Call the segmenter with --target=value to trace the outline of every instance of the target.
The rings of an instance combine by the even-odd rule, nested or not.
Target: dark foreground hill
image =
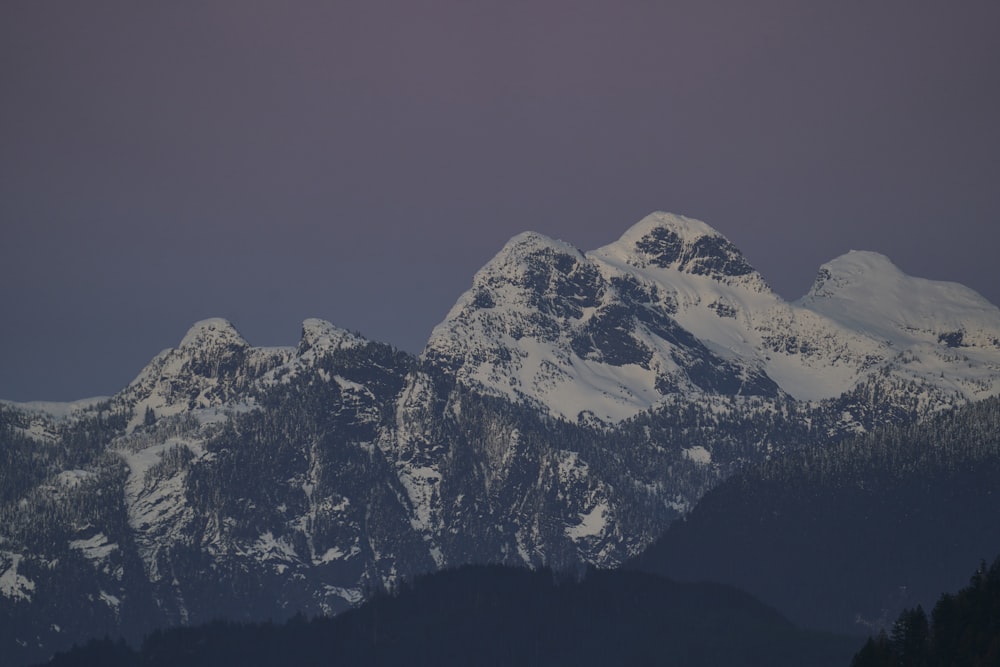
[[[1000,450],[1000,400],[989,399],[911,426],[892,429],[825,449],[808,450],[749,470],[709,492],[687,519],[673,524],[664,536],[637,560],[637,568],[682,580],[714,580],[738,586],[781,610],[797,623],[838,632],[871,633],[888,626],[904,606],[929,605],[944,590],[956,590],[967,567],[1000,551]]]
[[[548,570],[532,571],[490,566],[462,568],[418,578],[393,595],[379,595],[359,608],[334,618],[294,619],[285,625],[217,623],[156,633],[146,639],[138,651],[110,640],[96,641],[52,659],[52,667],[70,667],[95,664],[151,667],[215,665],[267,666],[302,665],[576,665],[651,664],[757,666],[846,666],[858,640],[800,630],[772,609],[733,587],[710,584],[681,584],[648,574],[619,571],[590,571],[581,581],[562,579]]]

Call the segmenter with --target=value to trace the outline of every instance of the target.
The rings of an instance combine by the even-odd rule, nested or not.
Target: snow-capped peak
[[[210,343],[248,347],[248,343],[236,329],[232,323],[225,319],[216,317],[201,320],[192,325],[180,343],[177,349],[186,349],[200,347]]]
[[[454,339],[449,323],[455,319],[466,320],[476,311],[492,309],[500,303],[506,308],[524,309],[525,313],[536,311],[549,312],[558,307],[567,292],[575,293],[576,301],[590,303],[594,298],[593,293],[583,294],[598,289],[587,280],[596,278],[597,272],[580,250],[568,243],[556,240],[535,232],[524,232],[511,238],[497,254],[474,275],[472,288],[462,295],[441,324],[432,333],[427,352],[457,344],[464,347],[464,341]],[[580,315],[578,303],[576,308],[563,314]]]
[[[176,348],[168,348],[154,357],[129,385],[112,399],[132,410],[133,416],[129,423],[130,430],[143,423],[146,417],[146,410],[150,409],[159,417],[232,403],[247,390],[257,377],[285,361],[292,352],[287,348],[253,348],[227,319],[211,318],[194,323]]]
[[[493,273],[515,267],[521,266],[528,260],[539,253],[560,253],[582,258],[582,253],[574,246],[563,241],[557,240],[536,232],[529,231],[513,236],[479,273]]]
[[[646,268],[675,271],[685,274],[708,277],[722,283],[743,285],[757,291],[768,291],[767,285],[735,245],[715,229],[701,221],[670,213],[657,212],[647,216],[624,233],[617,241],[590,254],[612,263],[623,263],[641,269]]]
[[[616,244],[633,246],[639,241],[658,229],[666,229],[677,235],[683,242],[691,243],[703,237],[723,237],[721,233],[703,221],[677,214],[661,211],[656,211],[646,216],[623,233]]]
[[[888,257],[877,252],[850,250],[849,252],[822,265],[818,272],[812,287],[805,298],[817,298],[833,296],[839,291],[867,283],[883,283],[887,281],[898,282],[904,274]]]
[[[322,352],[356,346],[363,343],[364,339],[325,320],[314,318],[309,318],[303,321],[301,339],[297,350],[300,356],[311,350]]]
[[[474,278],[473,284],[434,331],[423,356],[455,372],[459,382],[479,390],[546,405],[552,413],[573,420],[595,418],[607,422],[619,421],[655,404],[667,393],[698,390],[771,396],[778,388],[762,374],[758,361],[735,363],[728,330],[722,344],[709,339],[711,349],[685,329],[679,311],[700,310],[700,319],[718,328],[734,318],[739,300],[724,298],[730,292],[757,297],[771,293],[730,242],[702,222],[668,214],[653,214],[632,228],[618,243],[586,255],[571,245],[533,232],[514,237]],[[674,257],[657,263],[667,250],[645,247],[661,241],[678,246]]]

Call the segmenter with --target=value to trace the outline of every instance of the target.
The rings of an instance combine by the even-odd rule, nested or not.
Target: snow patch
[[[0,595],[15,600],[30,601],[36,586],[34,582],[18,573],[18,568],[23,559],[23,555],[6,552],[0,552],[0,561],[10,563],[0,576]]]
[[[580,519],[580,523],[566,528],[564,533],[572,540],[577,541],[586,538],[600,536],[604,531],[607,525],[607,519],[609,514],[609,510],[608,506],[604,501],[594,506],[588,513],[579,515]]]
[[[121,602],[120,598],[114,595],[101,590],[99,594],[100,599],[117,612]]]
[[[682,454],[686,459],[696,463],[707,465],[712,462],[712,457],[710,452],[703,446],[695,446],[693,447],[682,449]]]
[[[87,539],[75,540],[69,541],[69,548],[81,551],[83,556],[92,562],[97,563],[102,562],[107,559],[110,554],[119,548],[117,543],[110,542],[109,538],[103,533],[100,532]]]
[[[339,587],[330,585],[325,585],[324,590],[328,595],[338,597],[342,599],[352,606],[359,604],[363,599],[363,595],[360,589]]]
[[[284,537],[276,538],[271,531],[267,531],[260,535],[253,545],[253,550],[259,554],[266,560],[298,561],[298,555],[294,548]]]
[[[324,564],[336,561],[345,560],[357,556],[361,551],[357,545],[352,545],[350,551],[345,552],[338,546],[332,547],[326,550],[323,555],[318,558],[314,558],[312,562],[316,565]]]
[[[246,341],[238,332],[231,322],[223,318],[216,317],[199,321],[192,325],[180,343],[179,348],[197,347],[203,345],[210,340],[217,339],[242,345],[247,345]]]

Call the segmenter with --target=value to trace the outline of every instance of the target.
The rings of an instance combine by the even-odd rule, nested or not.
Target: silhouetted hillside
[[[733,478],[707,494],[688,518],[672,525],[665,535],[634,563],[640,569],[687,581],[710,580],[736,585],[772,604],[800,625],[840,632],[870,633],[888,625],[902,607],[929,603],[944,590],[954,590],[963,583],[955,576],[971,563],[1000,552],[1000,533],[987,527],[1000,526],[1000,401],[990,399],[906,428],[891,429],[826,449],[806,451],[778,459]]]
[[[546,665],[669,664],[716,666],[845,665],[856,646],[856,640],[800,630],[772,609],[732,587],[712,584],[680,584],[644,573],[616,571],[591,571],[581,581],[563,580],[547,570],[531,571],[494,567],[467,567],[415,579],[394,595],[381,594],[359,608],[331,619],[294,619],[285,625],[216,623],[196,628],[177,629],[151,635],[137,652],[111,640],[98,641],[55,658],[48,664],[60,667],[97,664],[141,666],[258,665]]]

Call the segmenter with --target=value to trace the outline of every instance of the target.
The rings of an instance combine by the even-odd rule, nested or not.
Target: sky
[[[124,387],[158,351],[177,344],[193,321],[226,316],[253,345],[295,345],[304,318],[317,317],[416,353],[481,267],[515,234],[531,229],[587,250],[606,245],[651,211],[665,210],[704,220],[732,240],[779,294],[791,301],[808,291],[819,265],[853,248],[880,251],[911,275],[961,282],[999,304],[1000,152],[1000,4],[993,0],[940,1],[550,0],[335,0],[317,1],[209,0],[150,3],[98,0],[8,0],[0,12],[0,399],[59,401],[113,393]]]

